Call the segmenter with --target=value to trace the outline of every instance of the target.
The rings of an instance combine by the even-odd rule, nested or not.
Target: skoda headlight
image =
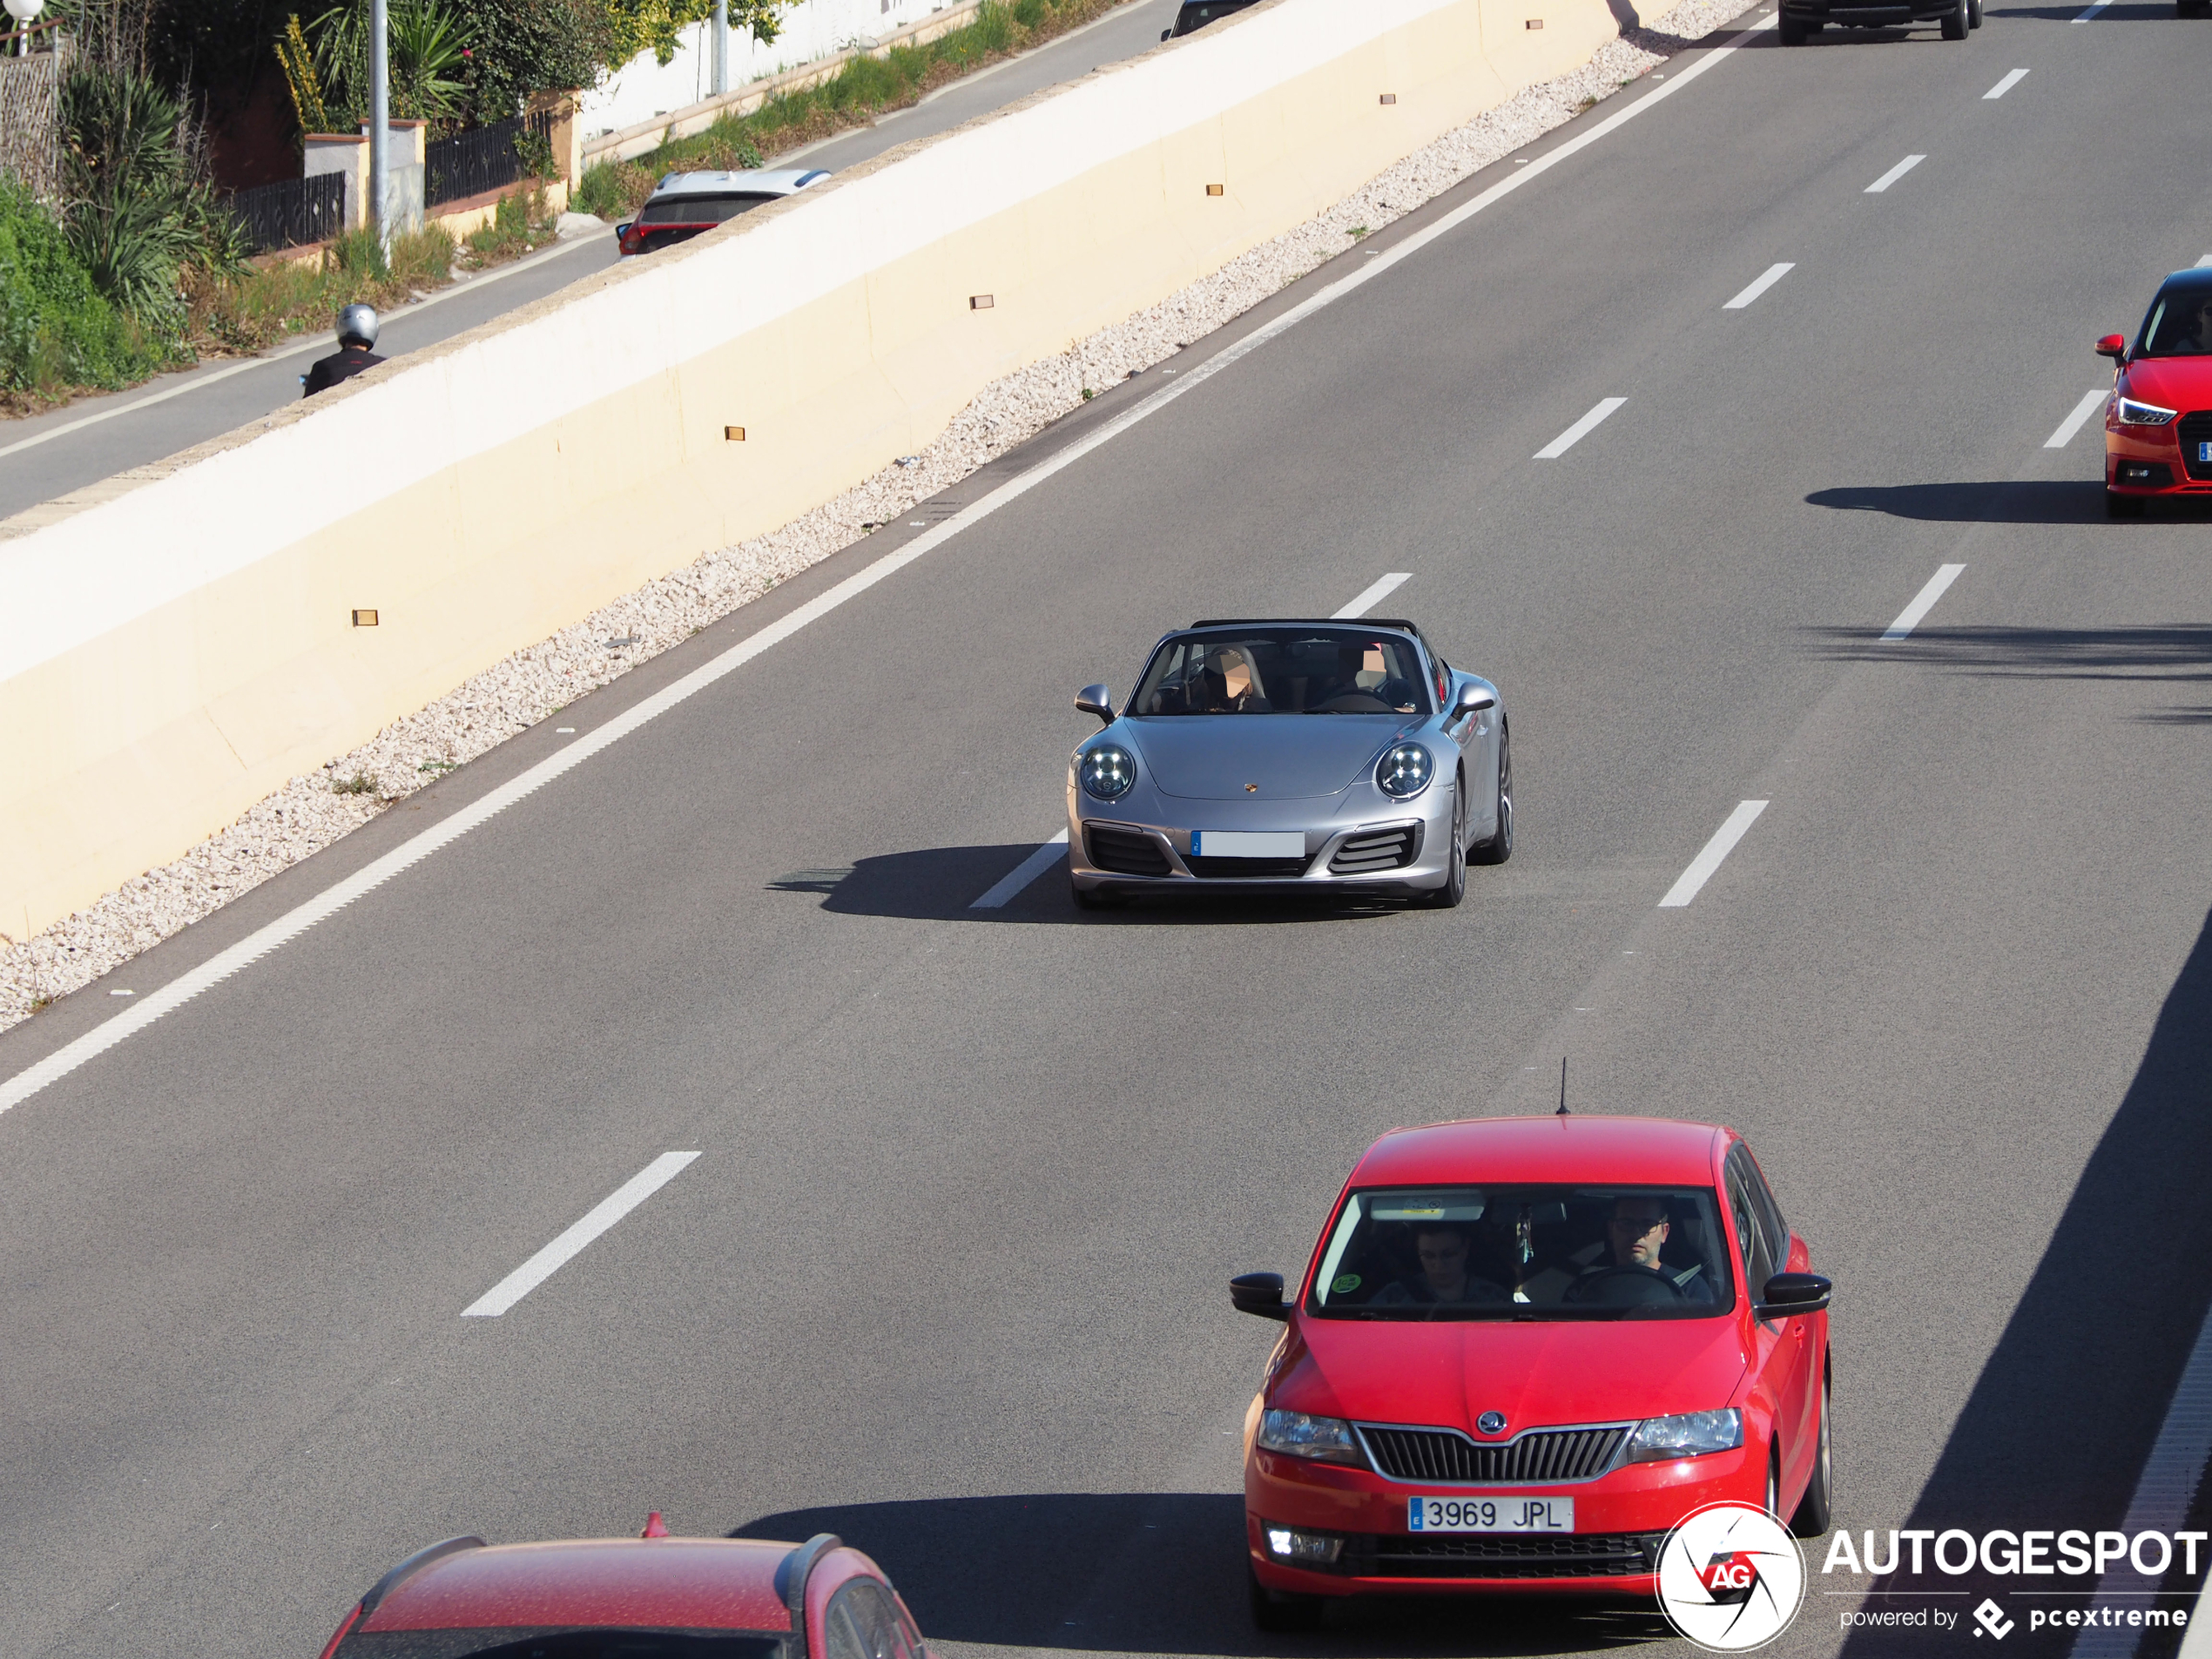
[[[2121,396],[2115,399],[2115,412],[2118,421],[2125,425],[2162,425],[2175,420],[2177,411]]]
[[[1624,1460],[1630,1462],[1662,1460],[1696,1456],[1737,1448],[1743,1443],[1741,1410],[1731,1407],[1645,1420],[1629,1440]]]
[[[1363,1465],[1366,1461],[1350,1424],[1341,1420],[1269,1408],[1263,1415],[1257,1444],[1264,1449],[1310,1460]]]
[[[1136,759],[1132,753],[1120,745],[1107,744],[1092,748],[1082,754],[1077,765],[1078,779],[1085,792],[1097,799],[1112,801],[1127,793],[1136,779]]]
[[[1420,793],[1431,782],[1434,765],[1429,752],[1420,745],[1409,742],[1394,745],[1384,756],[1377,767],[1376,782],[1384,792],[1394,799],[1408,799]]]

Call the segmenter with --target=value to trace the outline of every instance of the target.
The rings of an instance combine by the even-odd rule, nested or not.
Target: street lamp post
[[[18,30],[17,56],[27,55],[29,28],[44,10],[44,0],[4,0],[4,8],[9,16],[16,21]]]
[[[380,246],[389,249],[388,152],[389,140],[388,78],[388,38],[387,0],[371,0],[370,190],[374,226]],[[5,0],[11,6],[17,0]]]
[[[727,0],[715,0],[711,27],[713,32],[712,68],[714,93],[719,97],[728,92],[728,24]]]

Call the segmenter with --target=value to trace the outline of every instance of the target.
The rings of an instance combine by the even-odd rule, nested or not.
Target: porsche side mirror
[[[1252,1272],[1231,1278],[1231,1289],[1233,1305],[1239,1312],[1276,1320],[1287,1320],[1290,1309],[1284,1298],[1285,1282],[1281,1274],[1274,1272]]]
[[[1105,684],[1094,684],[1082,688],[1075,697],[1075,706],[1080,711],[1096,715],[1104,724],[1110,725],[1116,718],[1111,704],[1109,689]]]
[[[1454,702],[1453,714],[1453,718],[1462,718],[1495,707],[1497,699],[1490,693],[1475,685],[1469,685],[1462,688]]]
[[[1753,1308],[1756,1316],[1764,1321],[1818,1312],[1828,1309],[1832,1293],[1832,1282],[1822,1276],[1807,1273],[1783,1272],[1770,1276]]]
[[[1162,30],[1160,37],[1162,42],[1166,42],[1173,37],[1173,28]]]
[[[2127,343],[2124,336],[2114,333],[2100,338],[2094,347],[2098,354],[2119,361],[2125,358]]]

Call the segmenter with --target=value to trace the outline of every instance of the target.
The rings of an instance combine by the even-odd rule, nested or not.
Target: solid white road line
[[[697,1150],[664,1152],[462,1312],[462,1317],[499,1318],[700,1155]]]
[[[1382,577],[1346,605],[1332,614],[1332,619],[1356,619],[1364,616],[1384,598],[1410,579],[1410,572],[1392,572]]]
[[[1022,863],[971,904],[970,908],[990,909],[1001,907],[1060,860],[1069,838],[1064,828],[1047,842],[1036,848]]]
[[[1627,399],[1621,397],[1609,397],[1602,400],[1581,418],[1534,455],[1534,459],[1559,459],[1581,439],[1624,404]]]
[[[1882,643],[1891,643],[1906,638],[1924,618],[1966,567],[1964,563],[1944,563],[1879,638]]]
[[[1792,263],[1784,262],[1774,265],[1724,305],[1723,309],[1745,309],[1795,266]]]
[[[101,409],[0,448],[1,458],[114,418],[180,396],[239,374],[314,350],[335,351],[335,342],[329,335],[319,335],[179,382],[163,391]],[[472,292],[587,245],[589,238],[576,238],[481,276],[455,283],[421,300],[385,314],[385,322],[404,319],[457,295]]]
[[[2110,3],[2112,0],[2095,0],[2094,3],[2071,20],[2072,24],[2078,24],[2085,23],[2094,18]]]
[[[2091,416],[2098,412],[2110,395],[2110,389],[2101,388],[2085,395],[2045,442],[2043,448],[2054,449],[2065,448]]]
[[[1863,193],[1883,193],[1925,158],[1925,154],[1910,154],[1867,187]]]
[[[460,836],[955,536],[1311,317],[1447,234],[1548,171],[1676,94],[1773,24],[1771,15],[1697,59],[1668,82],[1363,263],[1275,319],[1224,348],[1123,413],[1044,459],[956,515],[913,539],[522,775],[187,974],[0,1084],[0,1110],[3,1112]]]
[[[2121,1526],[2130,1541],[2146,1531],[2171,1534],[2184,1527],[2201,1480],[2212,1456],[2212,1314],[2208,1316],[2198,1334]],[[2132,1558],[2125,1558],[2101,1578],[2092,1607],[2138,1608],[2147,1605],[2145,1592],[2157,1590],[2159,1579],[2135,1573]],[[2072,1649],[2072,1659],[2124,1659],[2134,1653],[2143,1631],[2123,1625],[2085,1628]],[[2188,1628],[2191,1639],[2197,1635],[2198,1620],[2193,1614]],[[2183,1656],[2196,1659],[2184,1639]]]
[[[1764,799],[1742,801],[1661,900],[1658,907],[1687,907],[1770,803]]]
[[[2030,71],[2025,68],[2015,68],[2009,72],[1988,91],[1984,94],[1984,101],[1999,99],[2027,77]]]

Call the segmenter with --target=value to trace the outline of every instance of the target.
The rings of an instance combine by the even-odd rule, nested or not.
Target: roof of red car
[[[775,1583],[777,1569],[795,1547],[788,1543],[711,1538],[574,1540],[462,1549],[432,1561],[394,1587],[360,1629],[372,1630],[583,1625],[631,1625],[781,1633],[791,1629],[790,1615]]]
[[[1353,1174],[1353,1185],[1364,1186],[1423,1182],[1513,1183],[1555,1182],[1707,1185],[1712,1183],[1715,1140],[1727,1132],[1713,1125],[1665,1119],[1579,1115],[1467,1120],[1390,1131],[1371,1146]]]

